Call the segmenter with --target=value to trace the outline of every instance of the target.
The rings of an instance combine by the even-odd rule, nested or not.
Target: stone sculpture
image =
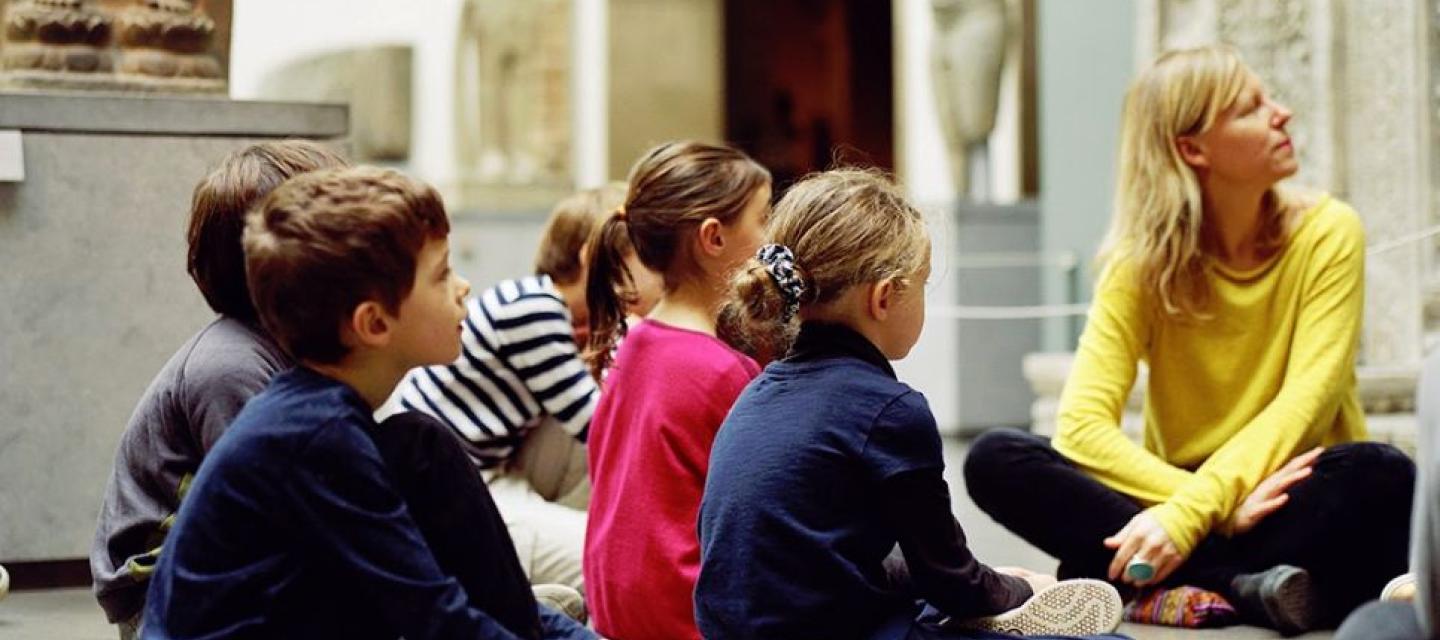
[[[0,87],[19,89],[124,90],[221,93],[226,92],[230,0],[0,0],[4,29],[0,36]]]
[[[1009,47],[1010,34],[1005,0],[932,0],[935,28],[932,56],[935,96],[956,190],[963,198],[986,199],[984,185],[970,178],[976,173],[984,174],[987,142],[995,123],[999,102],[1001,76]]]

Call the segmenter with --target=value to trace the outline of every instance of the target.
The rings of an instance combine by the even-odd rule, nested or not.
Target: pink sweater
[[[700,564],[697,517],[709,463],[710,447],[723,420],[744,386],[760,372],[755,362],[711,336],[645,320],[628,332],[609,373],[591,422],[588,453],[592,490],[584,557],[584,576],[589,607],[598,633],[617,640],[674,640],[700,637],[695,624],[692,596]]]

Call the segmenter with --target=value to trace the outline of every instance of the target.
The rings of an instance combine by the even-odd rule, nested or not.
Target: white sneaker
[[[990,631],[1022,635],[1093,635],[1113,632],[1120,624],[1123,612],[1123,604],[1117,590],[1107,582],[1091,579],[1073,579],[1059,582],[1035,594],[1018,607],[1005,613],[964,622],[961,626]]]
[[[8,593],[10,584],[9,576],[4,567],[0,564],[0,600],[4,599]]]

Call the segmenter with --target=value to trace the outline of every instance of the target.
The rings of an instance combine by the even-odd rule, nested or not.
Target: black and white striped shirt
[[[533,276],[502,282],[467,301],[467,317],[462,331],[462,355],[451,365],[423,367],[411,371],[398,387],[395,400],[405,409],[424,412],[441,420],[462,436],[471,457],[481,469],[494,468],[510,458],[527,433],[548,415],[582,442],[586,439],[589,421],[598,398],[598,388],[584,366],[575,343],[569,310],[548,276]]]

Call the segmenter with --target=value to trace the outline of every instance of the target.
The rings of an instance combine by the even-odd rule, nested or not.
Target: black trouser
[[[407,411],[386,419],[372,436],[406,502],[410,512],[442,570],[457,579],[468,594],[471,605],[489,615],[517,635],[529,638],[542,638],[536,600],[519,561],[514,544],[482,478],[450,429],[425,414]]]
[[[1200,542],[1185,563],[1164,582],[1168,585],[1194,585],[1233,598],[1231,579],[1240,574],[1262,571],[1284,563],[1309,570],[1334,625],[1363,602],[1376,598],[1387,581],[1407,570],[1410,514],[1415,476],[1414,462],[1391,445],[1363,442],[1331,446],[1316,461],[1313,475],[1290,489],[1288,503],[1246,533],[1233,538],[1211,535]],[[963,469],[969,493],[978,506],[999,523],[1060,561],[1060,577],[1087,577],[1105,579],[1115,552],[1102,546],[1103,539],[1119,532],[1143,507],[1086,475],[1052,448],[1046,439],[1015,430],[995,430],[982,435],[971,447]]]

